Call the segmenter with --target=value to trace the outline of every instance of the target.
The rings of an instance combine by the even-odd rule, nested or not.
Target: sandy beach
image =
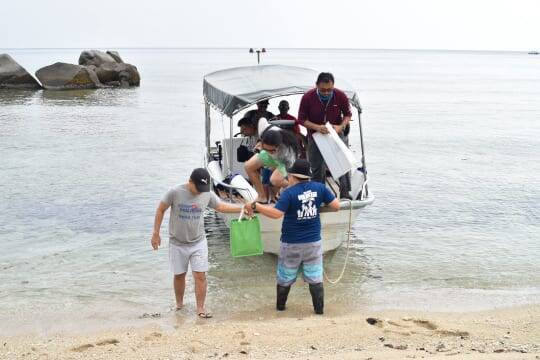
[[[444,359],[448,358],[465,359],[540,359],[540,304],[522,307],[465,313],[438,313],[403,311],[369,311],[353,313],[345,316],[328,314],[317,316],[303,313],[294,307],[282,313],[272,312],[261,312],[257,318],[251,313],[247,316],[237,317],[227,320],[198,320],[187,310],[171,315],[172,323],[168,324],[161,319],[151,320],[140,326],[120,328],[90,333],[59,333],[51,335],[31,335],[1,338],[0,359],[206,359],[217,358],[240,359],[283,359],[287,358],[310,359]]]

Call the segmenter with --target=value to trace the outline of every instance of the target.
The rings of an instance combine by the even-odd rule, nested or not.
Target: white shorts
[[[188,272],[188,264],[191,264],[191,270],[197,272],[208,272],[208,253],[207,240],[205,239],[193,244],[177,245],[169,242],[169,258],[171,271],[176,275],[182,274]]]

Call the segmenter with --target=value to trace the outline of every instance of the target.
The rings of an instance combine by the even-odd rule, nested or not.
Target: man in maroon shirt
[[[308,128],[308,157],[313,173],[313,180],[325,183],[326,164],[312,136],[313,132],[319,132],[323,134],[329,133],[325,125],[328,121],[343,141],[348,145],[348,138],[347,136],[349,123],[352,115],[348,98],[344,92],[334,87],[334,78],[332,74],[323,72],[319,74],[316,83],[316,87],[306,92],[303,96],[300,103],[298,119],[299,123]],[[339,178],[340,186],[340,197],[345,198],[350,198],[350,180],[347,174]]]

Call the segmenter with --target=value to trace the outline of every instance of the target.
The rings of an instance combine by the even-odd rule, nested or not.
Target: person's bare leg
[[[186,273],[175,275],[174,274],[174,278],[173,282],[176,301],[176,309],[178,310],[182,308],[185,289],[185,283]]]
[[[207,281],[205,272],[197,272],[193,271],[193,276],[195,284],[195,293],[197,308],[197,314],[205,313],[206,315],[205,302],[207,290]]]
[[[244,165],[245,171],[258,194],[258,201],[265,202],[267,201],[266,194],[264,187],[261,180],[261,176],[259,172],[263,165],[261,161],[258,159],[257,155],[255,155],[247,161]]]
[[[272,185],[272,186],[269,187],[270,192],[268,193],[270,194],[269,197],[270,201],[272,201],[276,202],[278,199],[281,188],[277,187]]]

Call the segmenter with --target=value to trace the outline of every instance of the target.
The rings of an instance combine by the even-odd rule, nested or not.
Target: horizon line
[[[230,50],[249,49],[253,47],[242,47],[238,46],[230,47],[200,47],[188,46],[184,47],[168,46],[164,46],[150,47],[146,46],[138,47],[132,47],[120,46],[116,47],[110,46],[101,46],[97,47],[10,47],[4,48],[0,47],[3,50],[61,50],[100,49],[111,49],[134,50],[217,50]],[[327,48],[323,47],[319,48],[315,47],[265,47],[265,49],[284,50],[352,50],[375,51],[436,51],[459,52],[467,51],[472,52],[526,52],[537,51],[533,49],[525,50],[512,50],[490,49],[445,49],[441,48],[437,49],[421,48],[354,48],[338,47],[334,48],[330,47]]]

